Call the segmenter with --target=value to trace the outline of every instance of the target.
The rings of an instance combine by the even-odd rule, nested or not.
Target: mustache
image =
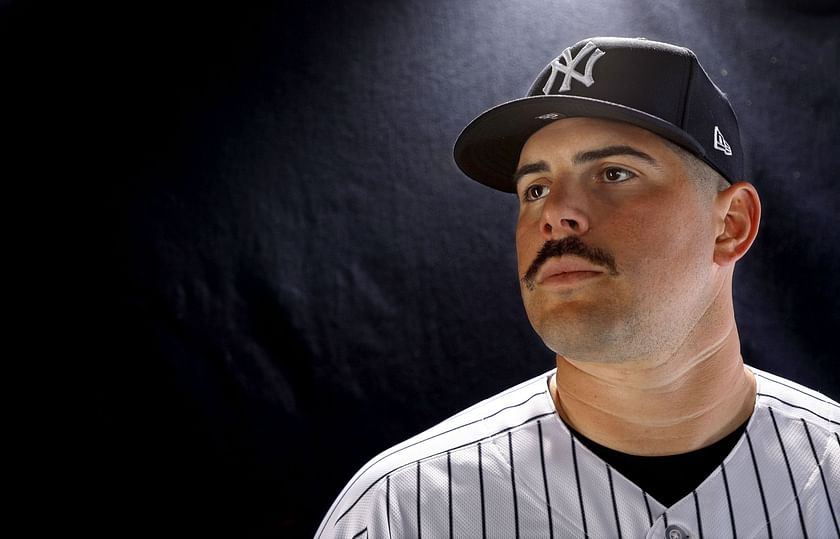
[[[542,247],[521,280],[529,290],[534,290],[536,286],[535,278],[539,270],[548,259],[554,257],[561,257],[565,255],[573,255],[578,256],[596,265],[605,267],[612,276],[618,274],[614,257],[604,250],[588,246],[575,236],[571,236],[558,240],[548,240]]]

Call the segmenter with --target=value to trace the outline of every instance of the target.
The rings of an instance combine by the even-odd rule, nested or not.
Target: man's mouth
[[[576,256],[564,256],[557,258],[553,258],[544,263],[538,272],[535,280],[536,284],[552,287],[562,287],[577,284],[583,281],[600,276],[607,271],[602,267],[596,266]]]
[[[597,248],[591,248],[574,235],[560,240],[551,240],[546,242],[540,250],[524,276],[522,281],[529,290],[534,290],[538,284],[552,282],[558,285],[575,283],[607,273],[614,275],[618,274],[614,259],[609,253]]]

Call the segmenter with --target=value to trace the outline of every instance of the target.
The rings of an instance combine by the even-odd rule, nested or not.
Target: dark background
[[[520,303],[514,255],[515,199],[465,179],[452,163],[451,145],[465,123],[492,105],[522,96],[539,70],[567,46],[592,35],[644,36],[691,47],[739,113],[753,181],[763,197],[763,222],[757,241],[736,272],[735,301],[744,357],[750,363],[840,398],[835,335],[838,329],[838,173],[840,169],[840,17],[833,1],[676,2],[649,0],[496,2],[399,0],[325,2],[289,6],[281,2],[198,6],[160,2],[76,3],[4,2],[0,24],[7,81],[25,82],[3,101],[30,170],[44,175],[30,185],[45,205],[61,205],[51,242],[33,244],[51,255],[50,272],[81,278],[43,281],[73,297],[63,308],[36,303],[44,341],[52,340],[51,326],[66,330],[62,356],[83,379],[64,386],[87,403],[68,440],[82,454],[71,466],[82,491],[74,517],[89,533],[308,537],[350,476],[374,454],[489,395],[552,367],[553,358],[531,330]]]

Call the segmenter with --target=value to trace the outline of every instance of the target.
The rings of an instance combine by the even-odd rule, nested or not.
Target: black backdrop
[[[517,2],[393,0],[328,2],[292,6],[276,3],[189,6],[148,2],[115,5],[8,3],[3,8],[4,37],[41,44],[15,65],[23,71],[56,70],[49,83],[66,89],[66,99],[43,106],[67,110],[89,137],[68,155],[89,176],[74,195],[72,210],[92,223],[94,289],[80,291],[81,300],[98,307],[76,335],[90,371],[77,392],[95,398],[84,419],[95,429],[82,435],[86,482],[95,494],[77,514],[89,529],[117,535],[170,531],[237,536],[310,537],[328,506],[356,469],[374,454],[486,396],[550,368],[554,360],[529,327],[519,300],[513,241],[516,201],[461,177],[451,158],[451,143],[468,121],[491,105],[523,95],[537,71],[566,46],[591,35],[643,36],[690,46],[739,112],[753,180],[762,195],[764,216],[758,240],[736,272],[735,301],[744,357],[754,366],[784,375],[838,398],[840,387],[833,337],[838,328],[838,172],[840,168],[840,17],[829,1],[670,2],[665,0]],[[68,134],[64,147],[81,142]]]

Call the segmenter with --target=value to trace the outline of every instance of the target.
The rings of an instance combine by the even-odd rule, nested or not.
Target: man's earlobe
[[[714,262],[721,266],[733,264],[745,254],[752,244],[758,232],[761,212],[760,200],[754,185],[744,182],[737,182],[717,194],[715,206],[717,220],[717,234],[714,252]]]

